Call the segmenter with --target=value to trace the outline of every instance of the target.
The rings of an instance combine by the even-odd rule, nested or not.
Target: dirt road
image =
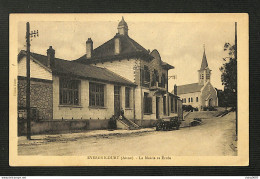
[[[161,155],[184,156],[211,156],[232,155],[236,155],[236,151],[230,147],[234,139],[235,129],[235,113],[233,112],[221,118],[216,118],[204,119],[202,125],[194,127],[182,128],[180,130],[168,131],[155,131],[147,133],[137,134],[132,134],[125,136],[111,136],[95,137],[83,139],[79,139],[74,141],[59,141],[59,140],[48,143],[43,143],[35,145],[18,145],[18,155],[49,155],[62,156],[85,155]]]

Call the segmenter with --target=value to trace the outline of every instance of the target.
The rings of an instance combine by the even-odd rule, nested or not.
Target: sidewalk
[[[115,136],[115,135],[119,136],[123,136],[133,134],[137,134],[151,132],[155,131],[155,128],[142,128],[144,129],[132,130],[116,130],[112,131],[104,130],[91,130],[84,132],[76,133],[56,134],[50,134],[34,135],[30,138],[32,139],[27,141],[26,136],[22,136],[18,137],[18,146],[31,145],[40,145],[46,143],[55,142],[60,141],[58,142],[67,141],[75,141],[79,139],[83,139],[93,137],[99,137],[108,138],[108,136]]]

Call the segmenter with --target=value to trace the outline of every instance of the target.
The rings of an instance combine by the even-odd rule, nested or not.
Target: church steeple
[[[200,70],[204,70],[207,66],[208,68],[208,65],[205,51],[205,44],[202,46],[204,47],[204,51],[202,61]]]
[[[205,85],[206,83],[206,82],[210,81],[211,74],[211,70],[209,69],[205,50],[205,45],[203,45],[204,49],[203,58],[202,56],[202,61],[201,66],[199,71],[198,69],[199,80],[199,84],[201,85]]]
[[[118,33],[121,35],[128,35],[128,26],[124,19],[124,17],[121,18],[123,19],[119,22],[118,26],[117,30],[118,28]]]

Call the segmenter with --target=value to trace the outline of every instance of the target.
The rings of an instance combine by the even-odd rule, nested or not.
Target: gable
[[[115,37],[106,42],[100,46],[93,50],[91,59],[87,59],[85,55],[76,60],[74,61],[76,61],[89,64],[97,63],[107,61],[111,61],[115,59],[122,59],[126,58],[139,57],[152,58],[147,50],[135,41],[128,36],[124,35],[119,35],[116,37],[120,39],[120,52],[119,54],[115,54]]]
[[[36,78],[41,79],[52,80],[52,73],[48,71],[48,70],[37,63],[33,60],[31,58],[30,65],[30,74],[31,78]],[[22,59],[18,61],[18,76],[21,76],[26,77],[26,58],[25,56],[21,58]]]
[[[201,90],[203,95],[204,94],[212,94],[217,95],[217,91],[216,90],[212,85],[210,82],[207,82],[203,88]]]

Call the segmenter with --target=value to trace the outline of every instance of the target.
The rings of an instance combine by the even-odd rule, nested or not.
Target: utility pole
[[[26,71],[27,69],[26,77],[27,81],[26,92],[26,101],[27,119],[27,139],[30,140],[31,138],[31,118],[30,101],[30,44],[31,46],[30,41],[31,41],[30,36],[33,37],[39,36],[38,31],[39,30],[35,31],[35,30],[30,33],[30,25],[28,21],[26,24],[26,44],[27,48],[26,61]]]
[[[26,64],[27,74],[27,80],[26,97],[26,101],[27,117],[27,139],[30,140],[31,138],[31,125],[30,104],[30,25],[28,21],[26,24],[26,36],[27,52]]]

